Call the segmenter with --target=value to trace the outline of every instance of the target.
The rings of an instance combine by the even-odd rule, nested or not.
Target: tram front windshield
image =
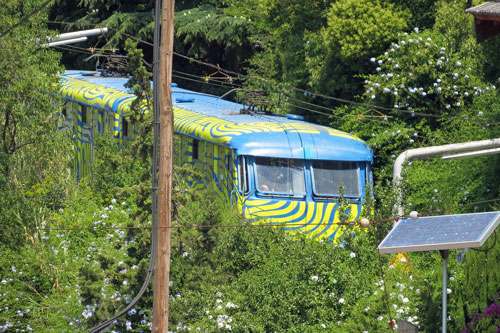
[[[297,195],[305,195],[304,165],[302,160],[264,157],[255,157],[255,164],[257,180],[257,187],[258,191],[266,193],[273,193]]]
[[[359,172],[358,163],[350,161],[334,161],[316,160],[312,162],[312,168],[314,191],[315,196],[339,196],[341,187],[344,187],[343,195],[359,197],[360,195]]]

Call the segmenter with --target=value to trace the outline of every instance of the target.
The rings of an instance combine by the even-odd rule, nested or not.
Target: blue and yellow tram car
[[[263,221],[283,226],[291,234],[301,233],[310,238],[327,240],[335,244],[345,227],[339,225],[340,208],[345,209],[351,221],[360,217],[367,189],[371,182],[372,150],[365,142],[347,133],[302,121],[295,115],[281,116],[250,110],[243,105],[221,99],[216,96],[193,92],[173,85],[172,92],[175,140],[174,163],[178,165],[190,164],[200,177],[186,176],[186,182],[195,189],[203,190],[213,182],[219,195],[238,207],[245,217],[257,223]],[[63,74],[60,94],[69,101],[65,112],[66,120],[74,125],[78,149],[75,165],[81,177],[87,173],[87,166],[92,158],[92,135],[108,133],[117,139],[128,140],[133,136],[133,130],[123,117],[134,97],[124,86],[126,78],[103,77],[99,73],[71,71]],[[340,196],[349,201],[348,206],[339,204]]]

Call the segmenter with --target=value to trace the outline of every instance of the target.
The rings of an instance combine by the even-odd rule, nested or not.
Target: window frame
[[[361,184],[362,180],[361,169],[365,169],[362,171],[365,172],[366,166],[364,166],[365,163],[358,161],[352,161],[330,160],[311,160],[310,167],[310,174],[311,186],[312,194],[315,199],[320,199],[338,198],[341,196],[337,188],[337,193],[317,193],[316,189],[316,185],[315,172],[314,162],[320,161],[334,163],[353,163],[356,167],[357,191],[356,195],[343,193],[343,197],[350,199],[361,199],[363,195],[363,185]]]
[[[259,195],[264,196],[282,197],[291,198],[302,198],[306,197],[307,193],[307,183],[306,160],[302,159],[287,158],[283,158],[264,156],[255,156],[253,159],[253,173],[255,190]],[[300,162],[300,166],[302,178],[302,186],[303,192],[292,192],[267,191],[259,189],[259,185],[258,160],[260,159],[281,160],[287,162],[286,167],[287,173],[286,177],[288,178],[286,182],[288,187],[291,187],[293,191],[294,184],[289,177],[293,166],[297,166],[291,163],[295,161]]]

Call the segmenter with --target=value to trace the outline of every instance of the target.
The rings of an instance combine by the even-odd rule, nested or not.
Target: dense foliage
[[[0,39],[0,229],[0,331],[85,331],[123,309],[138,292],[148,272],[151,241],[152,112],[142,112],[151,105],[150,74],[143,65],[152,61],[152,41],[154,1],[61,1],[47,10],[41,11]],[[390,219],[397,196],[391,184],[394,159],[406,149],[500,137],[498,36],[477,45],[474,38],[473,17],[464,10],[480,1],[450,0],[351,0],[289,1],[267,0],[176,1],[176,52],[248,76],[217,81],[206,79],[215,69],[176,55],[174,59],[174,77],[183,87],[222,92],[235,88],[255,89],[273,111],[302,113],[310,120],[351,132],[368,142],[375,152],[374,220]],[[281,229],[255,227],[242,220],[234,210],[206,193],[194,192],[178,181],[174,187],[173,237],[170,311],[171,331],[242,332],[391,331],[388,319],[407,320],[426,332],[441,330],[441,258],[436,251],[378,256],[376,246],[392,226],[388,221],[343,238],[343,246],[333,247],[323,243],[288,238]],[[121,148],[107,137],[96,138],[92,177],[76,183],[69,167],[74,140],[58,130],[60,101],[55,97],[59,59],[69,68],[96,68],[89,51],[55,49],[40,47],[46,37],[57,33],[47,29],[47,18],[53,21],[49,26],[61,32],[105,25],[110,27],[110,34],[89,40],[101,54],[128,53],[128,70],[135,73],[128,85],[140,98],[127,118],[137,124],[137,140]],[[424,214],[446,214],[498,210],[499,166],[497,154],[484,157],[450,161],[426,160],[407,163],[402,186],[405,213],[416,210]],[[480,332],[498,329],[500,322],[498,299],[500,292],[500,246],[494,233],[480,251],[452,250],[449,259],[448,304],[448,327],[450,331]],[[138,303],[109,330],[147,332],[152,326],[152,292],[150,288]],[[44,2],[7,0],[0,9],[0,32],[5,31]],[[128,34],[141,39],[136,43],[128,40]]]

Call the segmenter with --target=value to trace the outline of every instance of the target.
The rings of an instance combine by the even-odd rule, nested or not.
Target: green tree
[[[59,78],[55,75],[62,69],[59,65],[59,56],[52,50],[42,46],[48,36],[53,34],[46,27],[46,11],[42,11],[29,19],[26,23],[22,24],[0,39],[0,85],[2,92],[0,99],[0,167],[2,171],[0,177],[0,203],[3,207],[0,213],[0,224],[4,227],[42,227],[47,209],[59,207],[65,196],[66,186],[70,182],[69,161],[69,142],[61,132],[55,131],[61,119],[60,111],[60,102],[55,96]],[[42,1],[28,1],[21,4],[16,1],[6,1],[0,10],[0,31],[5,31],[40,5]],[[22,236],[17,232],[1,232],[0,241],[14,245]]]
[[[315,91],[334,96],[341,96],[350,100],[361,92],[362,82],[360,75],[369,73],[368,63],[371,57],[381,54],[391,42],[397,39],[397,35],[405,30],[407,26],[408,13],[397,8],[391,4],[387,4],[377,1],[367,0],[359,1],[343,0],[337,2],[330,7],[327,14],[327,24],[319,33],[308,35],[306,41],[308,45],[307,59],[306,63],[310,77],[309,84]]]

